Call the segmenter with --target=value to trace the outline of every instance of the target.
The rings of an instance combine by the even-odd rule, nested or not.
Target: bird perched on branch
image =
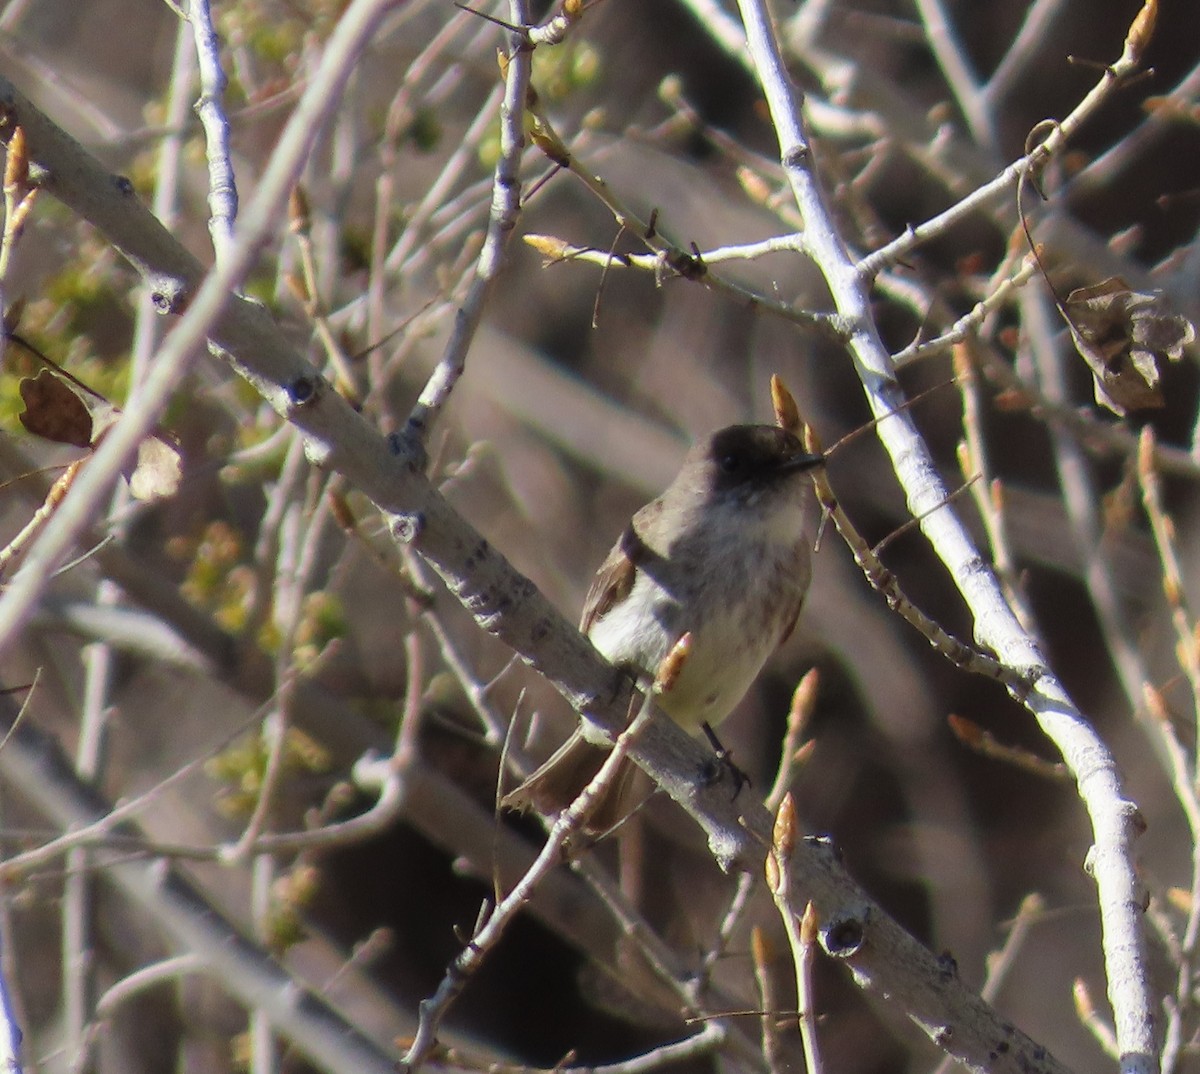
[[[659,707],[689,733],[708,732],[733,711],[773,651],[789,636],[798,617],[811,577],[810,556],[818,510],[811,481],[804,475],[824,458],[807,452],[795,435],[772,425],[734,425],[718,431],[691,447],[677,476],[663,494],[637,512],[598,571],[586,599],[580,627],[602,655],[646,684],[686,632],[691,634],[689,653],[669,691],[658,697]],[[581,726],[551,758],[502,801],[505,807],[553,815],[569,805],[597,774],[608,748],[589,740]],[[587,820],[586,830],[594,834],[607,831],[624,816],[628,764],[609,785]]]

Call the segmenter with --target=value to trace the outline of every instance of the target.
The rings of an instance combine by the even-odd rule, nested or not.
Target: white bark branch
[[[798,94],[793,90],[766,8],[760,0],[739,0],[749,44],[779,140],[781,159],[804,221],[808,250],[824,274],[837,311],[853,325],[848,346],[873,414],[878,418],[876,433],[889,455],[913,516],[921,519],[921,529],[950,574],[973,615],[976,640],[1032,683],[1024,702],[1069,765],[1092,821],[1094,842],[1087,865],[1097,884],[1106,968],[1122,1057],[1122,1071],[1145,1074],[1157,1068],[1154,1005],[1148,976],[1142,921],[1144,893],[1136,873],[1132,843],[1142,830],[1137,807],[1124,797],[1115,763],[1107,747],[1073,702],[1004,598],[1001,587],[947,501],[948,492],[904,403],[890,357],[871,317],[869,289],[835,227],[818,180],[802,119]]]
[[[201,92],[194,108],[204,129],[209,176],[209,226],[217,265],[222,264],[234,242],[234,226],[238,211],[238,193],[231,159],[229,122],[224,109],[224,96],[227,80],[220,61],[219,40],[213,24],[209,0],[191,0],[187,17],[192,25],[199,64]]]

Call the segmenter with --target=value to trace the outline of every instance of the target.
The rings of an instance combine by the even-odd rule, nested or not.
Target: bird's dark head
[[[751,500],[760,492],[786,485],[793,476],[811,469],[824,461],[823,456],[807,453],[797,436],[775,426],[765,425],[735,425],[720,430],[693,449],[693,458],[705,469],[709,484],[714,494],[744,496]]]

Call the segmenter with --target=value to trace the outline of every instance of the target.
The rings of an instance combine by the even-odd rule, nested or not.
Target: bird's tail
[[[573,803],[598,773],[609,753],[607,748],[591,744],[578,729],[558,750],[520,785],[500,801],[503,808],[525,812],[531,809],[546,816],[554,816]],[[631,792],[635,782],[636,766],[626,758],[622,760],[614,779],[606,786],[582,826],[584,832],[593,836],[604,834],[620,823],[633,808]]]

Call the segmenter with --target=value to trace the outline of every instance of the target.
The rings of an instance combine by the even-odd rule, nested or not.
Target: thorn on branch
[[[454,6],[464,12],[475,16],[508,30],[513,33],[528,39],[528,28],[514,24],[489,13],[463,3],[458,0],[454,0]]]

